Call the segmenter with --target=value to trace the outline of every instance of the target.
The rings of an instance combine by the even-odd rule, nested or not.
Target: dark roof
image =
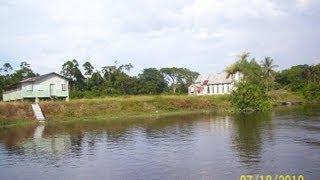
[[[13,84],[3,89],[7,91],[9,90],[16,89],[21,83],[30,82],[34,82],[38,80],[40,80],[47,77],[51,75],[55,75],[65,79],[68,80],[69,80],[69,79],[61,75],[54,72],[53,72],[39,76],[37,76],[25,79],[19,82],[20,83]]]

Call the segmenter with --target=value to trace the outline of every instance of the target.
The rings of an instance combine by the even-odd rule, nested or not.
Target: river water
[[[134,120],[117,120],[105,122],[77,123],[62,125],[51,124],[19,128],[0,129],[0,179],[128,179],[239,179],[240,175],[256,174],[265,175],[302,175],[307,179],[320,179],[320,107],[293,107],[277,109],[272,112],[241,116],[192,115]]]

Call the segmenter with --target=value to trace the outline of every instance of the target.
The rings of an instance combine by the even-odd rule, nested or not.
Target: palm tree
[[[225,69],[225,71],[227,74],[227,78],[231,75],[233,75],[238,72],[242,72],[242,70],[243,70],[241,65],[245,62],[247,62],[247,58],[251,55],[250,54],[249,52],[244,52],[239,55],[238,56],[238,60],[233,64],[229,66]]]
[[[262,68],[265,76],[266,78],[266,83],[267,89],[268,91],[270,87],[274,80],[274,77],[275,73],[274,68],[277,68],[278,66],[279,65],[274,65],[273,62],[274,60],[270,57],[265,57],[263,61],[261,63]]]
[[[263,61],[262,62],[262,67],[264,71],[267,76],[267,77],[271,77],[274,73],[274,70],[273,69],[278,67],[278,65],[274,65],[273,62],[274,60],[270,57],[265,57]]]

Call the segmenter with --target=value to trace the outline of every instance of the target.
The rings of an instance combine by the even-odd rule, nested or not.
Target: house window
[[[191,93],[194,93],[195,91],[195,87],[191,87],[190,89]]]
[[[207,91],[209,95],[210,93],[210,86],[207,86]]]
[[[226,93],[225,92],[224,84],[220,85],[222,86],[222,93]]]
[[[67,89],[67,88],[66,84],[61,84],[62,90],[62,91],[66,91]]]
[[[33,84],[29,85],[26,87],[27,91],[33,91],[33,85],[31,85]]]

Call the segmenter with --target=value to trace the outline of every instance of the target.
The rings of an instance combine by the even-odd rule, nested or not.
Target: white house
[[[30,100],[39,101],[39,99],[62,99],[69,100],[68,79],[56,73],[52,72],[52,73],[25,79],[16,84],[10,86],[5,88],[3,94],[3,101],[9,101],[29,99]]]
[[[241,79],[242,75],[242,74],[238,72],[228,77],[227,73],[223,72],[224,73],[205,75],[206,76],[201,75],[196,79],[195,83],[190,86],[189,85],[188,91],[189,95],[210,95],[229,94],[234,88],[235,82],[239,81]]]

